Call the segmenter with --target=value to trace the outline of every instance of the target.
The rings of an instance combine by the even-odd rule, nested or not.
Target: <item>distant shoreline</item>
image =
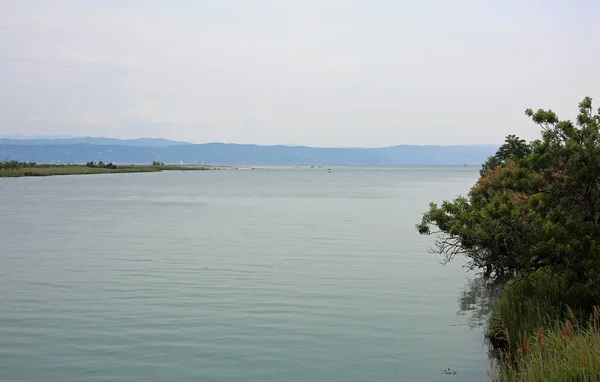
[[[471,165],[357,165],[291,165],[287,164],[275,165],[251,165],[247,164],[239,165],[202,165],[198,164],[176,165],[167,164],[163,165],[142,165],[138,164],[116,165],[116,168],[89,167],[83,164],[35,164],[31,166],[25,166],[9,169],[0,167],[0,178],[31,177],[38,177],[72,175],[122,174],[131,173],[140,173],[174,171],[246,170],[276,170],[305,169],[324,170],[352,168],[375,169],[413,168],[428,167],[435,167],[444,168],[446,167],[467,168],[478,167]]]
[[[89,166],[78,164],[66,164],[62,165],[48,164],[36,164],[28,167],[11,168],[11,169],[4,168],[0,169],[0,178],[60,176],[67,175],[83,175],[106,174],[143,173],[152,172],[175,171],[204,171],[213,170],[236,169],[236,166],[218,166],[196,165],[119,165],[114,168],[88,167]]]

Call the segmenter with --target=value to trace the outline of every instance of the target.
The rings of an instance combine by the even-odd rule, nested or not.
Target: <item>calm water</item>
[[[469,330],[465,317],[457,315],[457,300],[468,276],[459,262],[443,267],[428,252],[430,238],[418,236],[413,228],[430,200],[438,201],[466,192],[477,176],[477,168],[357,168],[335,169],[330,175],[323,169],[271,169],[7,179],[0,179],[0,287],[0,381],[468,381],[486,381],[488,362],[481,329]],[[440,374],[447,367],[458,371],[457,375]]]

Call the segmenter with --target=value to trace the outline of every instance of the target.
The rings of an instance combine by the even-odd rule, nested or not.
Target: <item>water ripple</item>
[[[476,169],[402,168],[395,170],[336,169],[332,174],[302,170],[282,170],[158,173],[108,177],[89,176],[0,181],[2,229],[0,316],[0,380],[18,381],[355,381],[440,380],[439,369],[457,368],[462,381],[485,381],[487,365],[480,332],[449,326],[464,318],[456,317],[456,300],[466,277],[459,264],[443,268],[427,252],[429,240],[414,233],[414,225],[428,202],[466,191],[477,175]]]

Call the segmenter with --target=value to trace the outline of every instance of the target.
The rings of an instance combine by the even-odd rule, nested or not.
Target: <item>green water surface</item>
[[[459,261],[444,267],[427,251],[432,238],[418,236],[413,227],[431,200],[440,201],[466,192],[479,175],[476,167],[435,167],[349,168],[298,168],[73,176],[42,178],[0,179],[0,381],[486,381],[488,362],[481,329],[469,329],[465,317],[457,315],[459,294],[469,277]],[[447,368],[458,371],[457,376],[440,373]]]

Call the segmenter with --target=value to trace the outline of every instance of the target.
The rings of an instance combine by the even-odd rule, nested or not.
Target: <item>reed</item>
[[[562,382],[568,381],[589,382],[600,382],[600,308],[595,306],[586,325],[579,324],[575,313],[567,308],[567,318],[561,321],[556,321],[553,325],[546,327],[540,322],[535,332],[518,335],[516,351],[501,351],[499,373],[495,378],[495,382],[531,382],[535,381]]]

